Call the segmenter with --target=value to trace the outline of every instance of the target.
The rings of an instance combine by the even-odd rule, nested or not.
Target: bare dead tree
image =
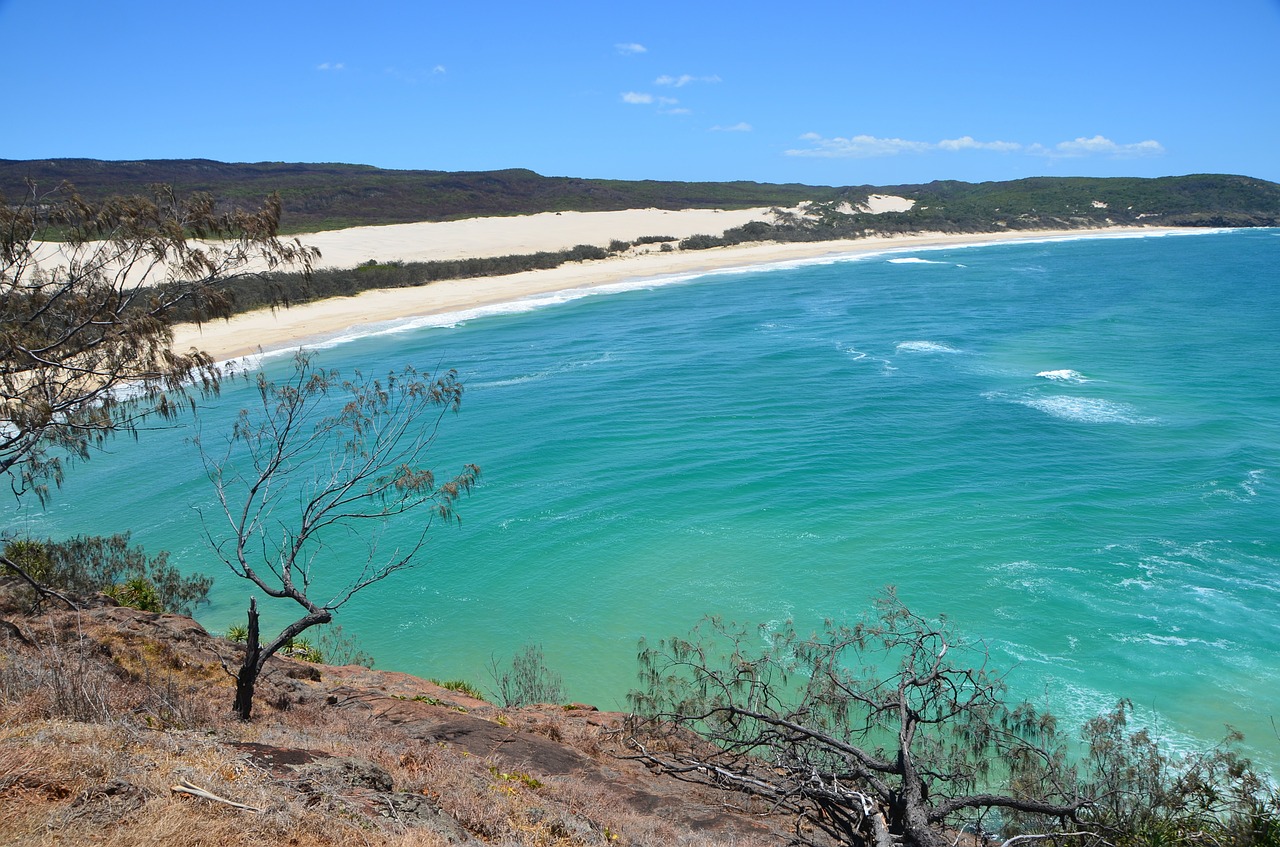
[[[910,612],[891,591],[878,602],[878,617],[851,627],[828,623],[823,633],[800,638],[789,625],[776,632],[751,633],[711,618],[688,639],[669,639],[640,654],[642,687],[630,695],[638,720],[631,738],[637,758],[680,778],[754,794],[797,817],[797,838],[817,830],[841,844],[887,846],[896,840],[915,847],[944,847],[946,830],[995,808],[1070,822],[1087,805],[1054,731],[1053,721],[1027,704],[1006,707],[1003,680],[986,668],[986,651],[965,641],[943,621],[929,621]]]
[[[441,483],[425,464],[445,413],[458,410],[463,389],[453,370],[433,377],[409,368],[378,381],[359,374],[344,381],[337,372],[316,367],[312,354],[299,353],[291,379],[279,385],[259,374],[256,406],[241,411],[223,450],[215,455],[201,442],[200,448],[221,509],[218,524],[204,523],[212,547],[234,574],[253,583],[269,597],[294,602],[304,612],[264,645],[259,640],[257,602],[249,601],[247,651],[238,673],[234,710],[244,720],[250,719],[255,684],[267,660],[307,628],[331,622],[334,612],[362,590],[414,564],[434,519],[453,520],[455,502],[473,487],[480,469],[468,463],[457,475]],[[326,554],[326,545],[337,533],[366,541],[364,561],[337,560]],[[411,528],[406,542],[388,552],[378,549],[379,534],[394,519]],[[316,577],[324,575],[324,584],[341,586],[317,597]]]
[[[215,390],[220,373],[208,355],[197,350],[173,351],[170,314],[180,304],[198,320],[226,316],[229,303],[219,284],[238,275],[288,264],[308,271],[318,251],[278,237],[281,204],[273,194],[259,210],[220,211],[207,193],[179,199],[169,187],[157,186],[151,196],[115,197],[99,202],[83,201],[69,185],[42,195],[32,183],[27,196],[14,206],[0,200],[0,474],[7,476],[16,495],[32,490],[43,501],[48,495],[48,485],[61,483],[66,457],[88,458],[90,449],[114,433],[134,431],[149,416],[170,417],[180,409],[189,390]]]

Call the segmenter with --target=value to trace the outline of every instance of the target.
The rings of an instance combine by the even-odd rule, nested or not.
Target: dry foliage
[[[692,795],[688,787],[652,777],[638,764],[613,757],[623,718],[579,708],[502,709],[400,674],[319,666],[318,681],[303,664],[277,658],[266,668],[260,720],[244,724],[228,709],[237,645],[207,635],[188,619],[107,607],[0,623],[0,840],[4,845],[109,844],[115,847],[222,845],[385,845],[425,847],[455,843],[573,847],[577,845],[750,845],[779,843],[781,829],[770,830],[725,805],[731,795]],[[171,791],[184,780],[255,812]],[[471,740],[433,737],[454,725],[481,731]],[[549,759],[512,759],[509,749],[522,746]],[[282,765],[276,755],[302,763]]]

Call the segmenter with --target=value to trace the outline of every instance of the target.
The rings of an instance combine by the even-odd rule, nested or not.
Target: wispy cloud
[[[717,83],[721,82],[721,78],[715,75],[703,76],[696,76],[686,74],[678,76],[664,75],[660,76],[655,80],[654,84],[664,86],[682,87],[691,83]]]
[[[619,54],[626,55],[633,55],[646,53],[647,49],[644,45],[637,43],[618,43],[614,45],[615,49]]]
[[[1038,143],[1028,144],[1006,141],[979,141],[969,136],[932,142],[862,135],[826,138],[816,133],[807,133],[799,138],[811,146],[784,151],[788,156],[835,158],[870,158],[941,151],[948,152],[983,151],[1011,154],[1016,153],[1053,158],[1074,158],[1088,156],[1108,156],[1114,158],[1160,155],[1166,151],[1158,142],[1151,140],[1130,144],[1119,144],[1101,135],[1090,138],[1079,138],[1049,146]]]
[[[661,96],[656,96],[646,92],[640,92],[630,91],[622,93],[621,100],[626,103],[639,105],[654,104],[665,107],[673,106],[679,103],[678,99]],[[670,113],[685,113],[687,110],[666,109]]]
[[[735,124],[726,126],[717,125],[711,127],[709,131],[722,132],[750,132],[754,129],[751,124],[744,122],[740,122]]]
[[[442,65],[438,64],[433,67],[432,72],[433,74],[442,75],[447,73],[446,68]]]
[[[956,139],[944,139],[937,144],[939,149],[952,151],[973,150],[983,150],[1001,152],[1018,152],[1023,146],[1015,142],[996,141],[984,142],[978,141],[969,136],[964,136]]]
[[[935,146],[928,143],[894,138],[880,138],[868,135],[826,138],[816,133],[807,133],[799,137],[803,141],[809,142],[812,146],[805,148],[787,150],[785,155],[796,156],[834,158],[867,158],[897,155],[903,153],[921,153],[926,152]]]
[[[1072,158],[1096,155],[1109,156],[1115,158],[1125,158],[1161,155],[1166,151],[1161,144],[1154,140],[1150,140],[1129,144],[1119,144],[1101,135],[1090,138],[1079,137],[1072,141],[1060,142],[1050,149],[1035,144],[1027,151],[1053,157]]]
[[[344,63],[337,62],[339,63],[324,62],[316,66],[316,70],[323,71],[341,71],[345,69]]]

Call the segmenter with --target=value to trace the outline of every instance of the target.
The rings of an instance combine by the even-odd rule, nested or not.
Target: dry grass
[[[433,829],[440,811],[462,837],[509,847],[579,847],[583,845],[749,845],[779,842],[776,837],[752,840],[723,829],[703,829],[670,816],[665,804],[682,802],[688,788],[634,792],[626,786],[648,778],[642,767],[616,759],[619,716],[551,709],[505,710],[479,703],[470,705],[469,716],[571,748],[586,757],[584,772],[529,773],[510,761],[468,753],[460,745],[422,741],[381,714],[389,708],[417,708],[426,721],[458,718],[459,712],[386,692],[387,679],[362,700],[308,679],[294,679],[284,663],[269,675],[254,723],[241,723],[230,714],[231,687],[224,667],[235,648],[171,619],[141,618],[113,610],[96,618],[67,615],[22,621],[21,636],[0,629],[0,845],[102,844],[117,847],[224,845],[376,845],[427,847],[454,843]],[[320,766],[293,769],[270,765],[246,752],[245,742],[293,751],[314,751]],[[394,788],[349,783],[331,757],[345,757],[389,779]],[[183,779],[259,811],[251,812],[171,791]],[[166,627],[179,633],[176,641],[154,635]],[[333,684],[350,685],[335,670]]]

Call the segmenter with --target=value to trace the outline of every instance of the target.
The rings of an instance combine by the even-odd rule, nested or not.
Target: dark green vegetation
[[[1280,794],[1271,779],[1233,749],[1238,734],[1210,752],[1172,755],[1144,728],[1134,728],[1132,705],[1126,701],[1086,724],[1079,739],[1060,733],[1055,718],[1030,703],[1009,701],[1001,674],[988,667],[983,644],[966,640],[943,620],[934,622],[910,612],[891,591],[877,602],[877,615],[853,625],[828,622],[823,631],[805,637],[789,626],[742,630],[712,618],[690,636],[641,646],[641,689],[630,695],[634,709],[642,717],[632,736],[637,757],[653,767],[689,781],[740,791],[796,816],[797,831],[820,830],[837,843],[859,847],[948,847],[959,831],[1100,847],[1280,845]]]
[[[169,562],[167,551],[149,557],[141,546],[129,545],[129,534],[109,536],[80,536],[64,541],[44,539],[13,539],[4,544],[3,555],[6,564],[13,563],[31,580],[48,589],[80,597],[100,592],[107,594],[121,604],[146,611],[191,614],[195,606],[206,599],[212,584],[211,578],[200,575],[185,577]],[[44,597],[33,592],[33,602]]]
[[[742,208],[754,206],[791,205],[820,196],[834,196],[833,189],[796,185],[773,185],[750,182],[706,183],[600,180],[542,176],[525,169],[478,172],[396,171],[358,165],[269,163],[229,164],[206,160],[156,160],[116,163],[79,158],[42,161],[0,161],[0,195],[11,199],[23,196],[27,178],[48,190],[67,180],[88,199],[144,192],[154,183],[170,184],[180,193],[209,192],[232,206],[257,202],[265,195],[278,191],[288,212],[282,231],[303,232],[356,226],[562,211],[599,211],[638,208]]]
[[[811,235],[813,239],[866,231],[993,231],[1000,228],[1067,227],[1138,223],[1183,226],[1272,226],[1280,222],[1280,185],[1242,176],[1200,175],[1152,179],[1120,178],[1046,177],[974,184],[944,180],[923,185],[829,187],[788,184],[632,181],[545,177],[524,169],[478,172],[398,171],[357,165],[268,163],[230,164],[204,160],[158,160],[119,162],[80,159],[28,161],[0,160],[0,195],[11,200],[24,196],[29,178],[45,192],[69,181],[89,200],[146,191],[155,183],[171,184],[179,194],[210,192],[229,205],[257,204],[267,194],[279,192],[286,212],[282,232],[305,232],[353,226],[562,211],[597,211],[636,208],[737,208],[815,203],[822,223]],[[918,201],[912,212],[876,215],[840,214],[842,202],[858,206],[869,194],[903,196]]]
[[[568,262],[603,259],[617,251],[617,242],[613,251],[590,245],[580,245],[564,251],[424,262],[393,261],[382,263],[372,260],[353,268],[326,268],[304,272],[284,272],[240,277],[221,286],[232,314],[269,307],[294,305],[339,296],[352,296],[366,290],[423,286],[439,280],[476,278],[507,275],[532,270],[555,268]],[[194,307],[178,304],[171,314],[173,321],[194,320],[199,317]]]

